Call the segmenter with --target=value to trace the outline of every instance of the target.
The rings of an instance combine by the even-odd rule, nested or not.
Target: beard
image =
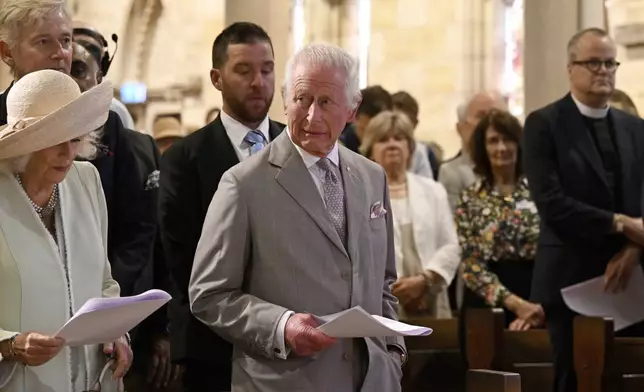
[[[235,117],[239,121],[245,123],[250,123],[261,122],[267,115],[272,103],[273,96],[271,95],[263,100],[264,104],[263,108],[260,110],[255,110],[251,109],[244,100],[239,98],[233,93],[233,88],[222,88],[222,97],[231,112],[230,114]]]

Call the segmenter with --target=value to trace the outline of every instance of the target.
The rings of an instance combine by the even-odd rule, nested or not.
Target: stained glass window
[[[524,36],[523,7],[523,0],[515,0],[510,2],[506,0],[506,4],[504,22],[504,34],[505,48],[503,74],[501,81],[501,90],[508,100],[508,106],[511,113],[518,117],[522,117],[524,113],[523,60]]]

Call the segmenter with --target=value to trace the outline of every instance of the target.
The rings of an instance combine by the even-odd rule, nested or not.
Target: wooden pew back
[[[623,338],[615,337],[613,320],[596,317],[577,316],[574,321],[574,360],[578,383],[578,392],[601,392],[618,391],[627,392],[644,391],[644,338]]]
[[[404,321],[410,324],[432,328],[432,334],[426,337],[407,337],[405,341],[408,351],[422,352],[433,351],[452,351],[456,352],[460,350],[458,334],[458,321],[456,318],[446,319],[437,319],[429,317],[423,318],[410,318]]]
[[[406,337],[405,342],[408,353],[408,362],[404,369],[403,380],[403,392],[425,392],[428,388],[435,392],[459,392],[464,390],[465,367],[461,357],[458,335],[458,319],[438,319],[427,317],[425,318],[409,318],[401,321],[415,325],[430,327],[434,330],[431,335],[424,337]]]
[[[516,373],[502,372],[490,370],[469,370],[467,374],[466,391],[469,392],[521,392],[521,380],[520,375]]]
[[[522,391],[527,392],[537,392],[551,390],[554,382],[554,370],[552,362],[552,353],[547,330],[539,329],[521,332],[505,330],[505,317],[502,309],[487,309],[468,309],[466,313],[466,350],[469,369],[485,369],[515,372],[521,374]]]

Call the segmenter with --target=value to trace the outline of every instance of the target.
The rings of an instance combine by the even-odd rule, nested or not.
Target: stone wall
[[[459,143],[455,130],[456,115],[454,110],[462,101],[467,92],[467,79],[463,77],[469,60],[479,60],[474,53],[465,54],[466,44],[464,24],[468,22],[464,10],[465,0],[430,2],[423,0],[379,0],[372,6],[371,35],[368,66],[368,84],[379,84],[391,92],[406,90],[418,100],[420,105],[419,124],[416,136],[422,140],[433,140],[442,145],[448,156],[457,151]]]
[[[644,115],[644,80],[641,76],[644,65],[644,50],[642,46],[638,47],[628,48],[624,46],[618,46],[618,59],[621,63],[617,76],[616,86],[627,93],[633,100],[638,108],[640,115]],[[620,26],[632,24],[640,24],[644,23],[644,2],[637,0],[612,0],[608,9],[608,19],[609,29],[613,35]],[[644,36],[640,37],[644,42]]]
[[[224,18],[225,0],[192,0],[189,7],[184,1],[152,0],[110,0],[109,2],[101,1],[81,1],[76,17],[98,27],[106,36],[113,32],[120,34],[119,51],[108,76],[117,86],[126,81],[144,81],[150,90],[163,90],[173,86],[185,86],[197,79],[203,93],[197,99],[174,96],[168,97],[167,102],[150,102],[146,109],[146,117],[136,125],[149,132],[155,115],[171,112],[181,111],[184,124],[188,129],[196,129],[203,125],[206,111],[215,106],[221,106],[220,94],[212,87],[209,77],[209,71],[211,67],[211,49],[213,40],[224,26]],[[151,15],[146,15],[145,7],[151,7]]]
[[[438,2],[423,0],[372,0],[367,76],[368,84],[380,84],[392,92],[405,89],[418,99],[421,107],[418,137],[423,140],[434,140],[444,146],[447,156],[457,152],[460,143],[455,131],[456,107],[471,94],[480,90],[498,88],[503,52],[501,21],[502,0],[458,0]],[[214,38],[226,25],[236,20],[249,20],[261,24],[273,38],[276,54],[276,85],[281,85],[286,61],[293,51],[293,41],[291,25],[291,0],[109,0],[69,0],[77,18],[93,24],[107,36],[116,32],[120,38],[119,51],[108,76],[117,86],[128,80],[142,80],[153,90],[164,90],[197,82],[201,91],[199,96],[183,97],[169,93],[165,102],[149,102],[145,118],[138,123],[139,128],[149,130],[154,116],[167,111],[181,111],[186,127],[193,129],[202,126],[206,110],[221,105],[220,93],[210,84],[211,48]],[[325,41],[338,44],[357,56],[360,49],[358,39],[358,0],[333,1],[323,0],[304,0],[305,32],[303,43]],[[284,116],[278,86],[270,115],[283,122]],[[7,85],[11,78],[2,77],[4,70],[0,66],[0,84]]]

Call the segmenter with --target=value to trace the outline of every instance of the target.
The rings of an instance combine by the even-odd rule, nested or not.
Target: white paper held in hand
[[[100,344],[112,342],[124,335],[171,299],[169,294],[161,290],[154,289],[135,296],[111,298],[93,298],[88,300],[58,332],[55,336],[64,338],[67,346],[78,346],[92,344]]]
[[[564,301],[570,309],[582,315],[593,317],[608,317],[613,318],[615,331],[617,331],[644,320],[644,277],[642,268],[638,266],[632,271],[626,290],[618,293],[604,293],[604,276],[599,277],[567,287],[561,290]]]
[[[358,305],[350,309],[331,315],[319,317],[322,323],[317,329],[334,338],[351,338],[374,337],[407,336],[426,336],[433,332],[431,328],[416,326],[400,322],[376,315],[371,315]]]

